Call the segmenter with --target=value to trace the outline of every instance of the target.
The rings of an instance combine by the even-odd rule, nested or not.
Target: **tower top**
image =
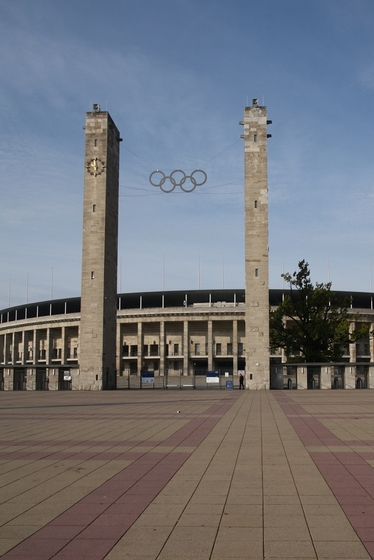
[[[266,107],[264,106],[259,104],[259,99],[257,98],[253,98],[252,101],[252,105],[246,106],[245,109],[248,110],[253,109],[257,109],[255,108],[262,109]]]

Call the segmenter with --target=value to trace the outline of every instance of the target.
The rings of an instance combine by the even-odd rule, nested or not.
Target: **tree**
[[[298,263],[299,270],[292,274],[286,273],[281,275],[289,285],[290,292],[276,310],[270,312],[270,343],[273,348],[280,348],[284,349],[288,362],[337,362],[342,360],[343,352],[350,342],[354,342],[368,333],[368,326],[363,326],[349,333],[349,325],[352,319],[348,314],[349,300],[343,298],[331,290],[331,282],[325,284],[321,283],[311,284],[309,264],[304,260]]]

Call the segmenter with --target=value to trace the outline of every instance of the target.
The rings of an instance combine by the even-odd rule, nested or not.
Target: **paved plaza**
[[[0,392],[1,447],[0,452],[0,557],[6,559],[55,560],[161,560],[196,559],[200,560],[263,559],[374,559],[374,391],[299,391],[161,390],[146,389],[134,391],[98,392]]]

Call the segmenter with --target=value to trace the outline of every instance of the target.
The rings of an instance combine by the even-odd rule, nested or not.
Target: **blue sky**
[[[268,118],[273,121],[268,153],[269,203],[270,288],[282,288],[281,271],[293,272],[302,258],[309,262],[314,282],[331,282],[336,290],[371,291],[374,262],[374,110],[374,3],[370,0],[109,0],[104,3],[96,0],[0,0],[0,147],[1,231],[0,308],[35,301],[80,295],[81,239],[84,163],[84,118],[94,102],[110,112],[121,133],[119,257],[118,289],[123,292],[244,287],[243,145],[240,136],[244,108],[255,97],[268,107]],[[179,191],[167,195],[148,183],[149,174],[157,168],[169,173],[176,168],[190,172],[203,166],[209,180],[189,195]]]

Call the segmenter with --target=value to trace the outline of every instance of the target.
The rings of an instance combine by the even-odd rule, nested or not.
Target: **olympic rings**
[[[170,193],[178,186],[185,192],[192,192],[196,187],[204,184],[207,180],[207,174],[202,170],[198,169],[192,172],[189,176],[183,171],[179,169],[175,169],[169,176],[164,175],[166,174],[159,170],[157,170],[151,173],[149,177],[149,181],[153,186],[161,188],[162,192]],[[201,173],[203,175],[199,183],[193,175]],[[158,173],[160,177],[158,183],[154,182],[153,177]],[[190,180],[191,186],[186,186],[186,181]],[[170,185],[164,186],[167,180],[169,179]]]

